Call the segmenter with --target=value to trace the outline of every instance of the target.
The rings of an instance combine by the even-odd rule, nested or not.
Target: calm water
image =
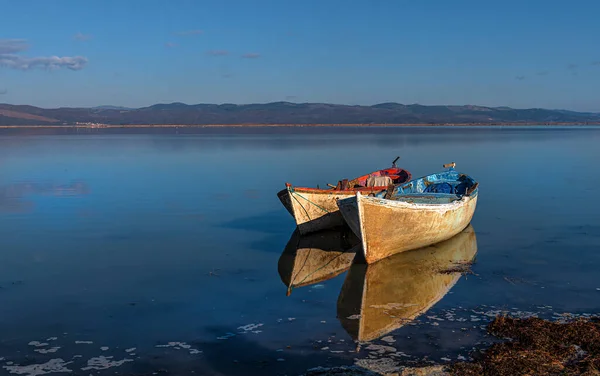
[[[241,129],[223,128],[215,130],[124,131],[45,135],[0,133],[0,373],[40,374],[35,368],[49,371],[72,370],[72,374],[207,374],[212,375],[297,374],[316,366],[376,362],[386,357],[401,365],[426,360],[442,362],[464,356],[488,339],[481,328],[499,310],[536,313],[548,318],[561,313],[597,313],[600,309],[600,173],[600,128],[479,128],[344,129],[314,128]],[[310,186],[329,184],[387,166],[400,154],[400,166],[419,176],[441,169],[441,164],[456,161],[457,169],[480,180],[479,204],[472,223],[476,238],[475,274],[463,276],[442,299],[417,320],[358,348],[338,317],[338,299],[348,273],[293,290],[290,296],[278,270],[279,259],[294,230],[293,221],[275,196],[286,182]]]

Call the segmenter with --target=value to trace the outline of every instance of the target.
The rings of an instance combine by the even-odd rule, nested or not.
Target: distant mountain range
[[[394,103],[385,103],[369,106],[340,105],[321,103],[305,103],[275,102],[274,103],[238,105],[234,104],[203,104],[189,105],[182,103],[160,104],[135,109],[115,106],[102,106],[91,108],[64,108],[46,109],[25,105],[0,104],[0,125],[72,125],[86,123],[113,125],[196,125],[259,124],[486,124],[565,123],[600,123],[600,113],[588,113],[560,110],[534,109],[515,109],[507,107],[459,106],[427,106],[415,104],[409,105]]]

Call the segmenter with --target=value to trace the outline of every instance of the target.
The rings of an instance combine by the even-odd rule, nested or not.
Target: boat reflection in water
[[[348,273],[337,301],[337,315],[343,327],[356,342],[367,342],[377,339],[403,326],[428,310],[446,294],[462,276],[461,270],[474,259],[477,249],[476,237],[473,227],[470,225],[461,232],[452,238],[434,245],[394,255],[369,265],[362,263],[354,263]]]
[[[287,295],[291,294],[292,289],[317,283],[334,277],[349,269],[358,249],[360,241],[348,227],[340,227],[307,234],[302,236],[296,228],[278,261],[278,270],[281,280],[288,287]]]

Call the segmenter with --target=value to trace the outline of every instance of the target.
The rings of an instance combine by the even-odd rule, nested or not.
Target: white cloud
[[[72,70],[80,70],[87,64],[87,58],[81,56],[67,57],[49,56],[51,57],[40,57],[28,58],[17,55],[9,54],[0,54],[0,66],[10,68],[24,70],[29,70],[35,68],[55,69],[62,68],[66,68]]]
[[[49,69],[53,69],[66,68],[72,70],[79,70],[84,68],[88,61],[85,57],[81,56],[63,57],[55,56],[27,57],[17,54],[28,49],[26,41],[22,39],[0,39],[0,67],[22,70],[28,70],[36,68]]]

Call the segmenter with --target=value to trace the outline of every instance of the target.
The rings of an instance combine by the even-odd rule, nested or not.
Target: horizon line
[[[60,109],[64,108],[83,109],[100,109],[104,108],[111,109],[117,109],[136,110],[159,105],[176,105],[178,104],[187,106],[208,105],[222,106],[227,105],[241,106],[258,105],[265,105],[283,103],[297,105],[306,105],[315,104],[339,106],[354,107],[373,107],[385,104],[390,104],[406,106],[441,107],[479,107],[493,109],[501,109],[503,108],[517,110],[536,110],[565,111],[581,113],[589,113],[600,114],[600,111],[588,111],[570,110],[563,108],[527,107],[493,106],[470,104],[430,104],[426,105],[418,103],[405,104],[398,102],[381,102],[370,105],[366,104],[347,104],[327,102],[301,102],[279,101],[265,102],[243,103],[232,103],[228,102],[218,103],[198,103],[190,104],[177,101],[175,102],[160,102],[145,106],[135,107],[116,105],[79,106],[42,107],[29,104],[15,104],[3,102],[0,105],[19,106],[28,106],[43,109]]]

